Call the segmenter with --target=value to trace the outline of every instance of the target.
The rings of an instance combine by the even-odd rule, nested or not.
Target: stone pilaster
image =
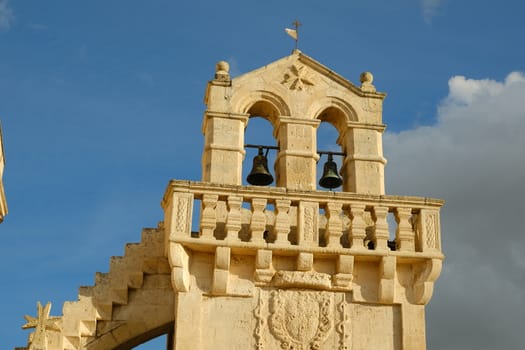
[[[342,167],[343,181],[343,191],[370,194],[381,195],[385,194],[384,179],[384,167],[387,160],[383,157],[382,138],[383,126],[369,125],[349,125],[340,139],[343,149],[346,154]]]
[[[310,120],[293,118],[281,117],[279,121],[277,136],[280,148],[276,163],[277,186],[290,189],[307,190],[316,190],[316,164],[319,157],[317,153],[316,130],[320,123],[320,120]]]

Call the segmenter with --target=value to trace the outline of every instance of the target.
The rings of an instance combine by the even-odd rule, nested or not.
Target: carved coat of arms
[[[275,337],[281,342],[281,348],[291,350],[302,350],[319,349],[331,331],[333,326],[332,321],[332,299],[329,293],[317,293],[298,291],[280,291],[272,293],[272,297],[270,310],[271,314],[269,322],[270,330]]]

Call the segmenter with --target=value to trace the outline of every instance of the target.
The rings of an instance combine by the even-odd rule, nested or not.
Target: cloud
[[[9,5],[8,0],[0,0],[0,31],[4,30],[8,30],[12,24],[14,20],[14,15],[12,10],[10,6]]]
[[[402,132],[385,134],[385,152],[389,161],[387,169],[387,192],[394,194],[410,194],[444,198],[446,202],[442,212],[442,232],[443,248],[447,258],[427,314],[429,349],[461,349],[522,348],[522,328],[525,323],[525,258],[525,232],[522,217],[525,212],[525,159],[524,155],[525,145],[525,75],[514,71],[502,82],[489,79],[479,80],[456,76],[449,80],[449,94],[438,107],[436,124]]]
[[[438,8],[439,8],[443,1],[444,0],[421,0],[421,3],[423,15],[425,22],[429,24],[431,23],[433,18],[437,13]]]

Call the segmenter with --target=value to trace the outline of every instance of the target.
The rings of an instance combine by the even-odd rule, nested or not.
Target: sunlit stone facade
[[[27,328],[37,328],[28,346],[37,349],[128,349],[160,334],[169,333],[167,349],[344,349],[425,350],[425,308],[441,270],[440,216],[441,200],[385,194],[384,177],[382,106],[385,94],[375,91],[372,74],[365,72],[360,76],[360,85],[355,85],[296,49],[291,55],[256,70],[232,79],[227,62],[219,62],[206,91],[203,127],[202,181],[171,180],[162,199],[165,218],[158,228],[145,230],[140,243],[128,245],[124,256],[112,258],[109,273],[97,274],[94,286],[81,288],[78,301],[64,304],[61,317],[49,317],[49,308],[40,306],[38,318],[28,317]],[[276,146],[275,186],[244,186],[242,166],[246,159],[245,129],[252,116],[261,116],[271,123]],[[316,131],[321,122],[331,123],[339,133],[337,143],[342,155],[342,192],[317,189],[319,156]]]

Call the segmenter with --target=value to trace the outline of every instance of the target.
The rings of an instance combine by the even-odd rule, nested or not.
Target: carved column
[[[250,242],[257,243],[265,243],[263,236],[266,228],[266,216],[264,212],[265,208],[266,208],[267,200],[263,198],[253,198],[251,201],[252,217],[251,215],[250,227],[251,237]]]
[[[372,212],[372,218],[374,221],[373,239],[375,247],[375,250],[387,250],[387,243],[389,236],[388,224],[387,222],[388,208],[381,206],[375,206]]]
[[[276,212],[275,227],[274,227],[276,239],[274,244],[289,245],[290,243],[288,240],[288,235],[290,231],[290,224],[289,211],[291,203],[291,200],[276,200],[275,203]]]
[[[289,189],[308,190],[316,190],[316,163],[319,158],[317,154],[316,134],[316,130],[320,123],[320,120],[315,120],[280,117],[277,135],[280,149],[276,161],[276,182],[278,187],[285,187]]]
[[[238,234],[241,228],[241,214],[240,210],[242,202],[242,198],[240,197],[230,195],[227,200],[228,208],[228,214],[226,224],[227,240],[235,241],[239,240]]]
[[[396,234],[396,250],[403,251],[415,251],[414,237],[414,233],[410,221],[411,216],[412,216],[410,208],[397,208],[395,212],[395,218],[397,223]]]
[[[353,204],[349,209],[352,222],[351,223],[350,237],[351,247],[352,250],[365,250],[364,241],[366,237],[366,224],[364,218],[365,204]]]
[[[330,202],[326,205],[327,227],[325,235],[326,241],[328,247],[341,247],[340,241],[342,234],[342,223],[340,215],[342,206],[340,203]]]
[[[200,224],[201,228],[201,238],[213,239],[213,233],[216,227],[217,221],[216,208],[218,199],[218,195],[204,194],[202,200],[202,208]]]

